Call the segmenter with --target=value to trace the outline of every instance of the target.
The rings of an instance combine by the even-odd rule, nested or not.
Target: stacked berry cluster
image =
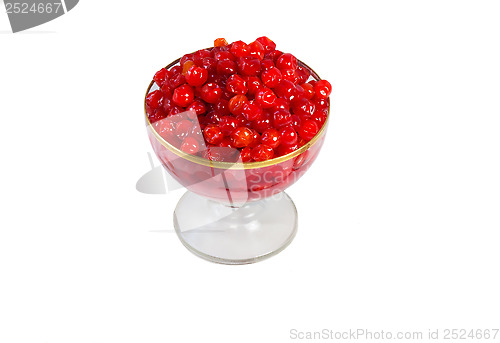
[[[276,50],[276,44],[267,37],[261,37],[249,44],[239,41],[228,44],[224,38],[215,39],[213,48],[200,50],[182,57],[179,64],[167,69],[160,69],[153,78],[158,88],[147,95],[146,100],[147,115],[154,128],[166,141],[187,153],[218,161],[229,161],[240,155],[243,162],[262,161],[285,155],[297,150],[315,136],[326,120],[328,114],[329,98],[332,88],[327,80],[310,80],[310,71],[298,62],[294,55]]]

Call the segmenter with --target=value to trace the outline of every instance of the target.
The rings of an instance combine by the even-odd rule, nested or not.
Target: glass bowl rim
[[[156,81],[152,80],[147,88],[144,100],[144,107],[145,117],[147,125],[147,129],[150,130],[159,143],[176,155],[191,162],[213,168],[226,169],[253,169],[266,167],[276,165],[289,160],[300,155],[311,148],[325,133],[330,115],[330,98],[328,98],[328,110],[327,117],[323,125],[312,139],[296,150],[288,154],[267,160],[263,161],[245,162],[230,162],[214,161],[198,156],[189,154],[172,145],[162,137],[156,131],[152,126],[147,114],[146,107],[146,98]],[[321,80],[318,74],[311,68],[303,62],[297,59],[298,64],[307,69],[311,72],[311,76],[317,81]],[[169,69],[178,63],[179,63],[181,58],[178,58],[166,66],[165,69]]]

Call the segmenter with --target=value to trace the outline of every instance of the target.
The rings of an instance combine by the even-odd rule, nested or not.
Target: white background
[[[65,16],[24,33],[10,34],[6,14],[0,13],[0,147],[1,151],[0,282],[0,343],[220,342],[290,342],[290,330],[344,330],[360,328],[395,331],[458,328],[499,328],[500,324],[500,180],[500,2],[494,1],[147,1],[83,1]],[[144,126],[142,100],[147,85],[156,70],[185,53],[211,45],[215,37],[248,41],[267,34],[284,51],[293,53],[334,84],[332,118],[324,148],[310,171],[288,191],[299,210],[299,233],[289,248],[269,260],[247,266],[225,266],[208,263],[187,252],[171,229],[173,209],[183,189],[164,195],[146,195],[135,191],[135,183],[150,168],[146,153],[151,151]]]

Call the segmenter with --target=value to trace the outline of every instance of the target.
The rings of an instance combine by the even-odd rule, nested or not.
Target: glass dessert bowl
[[[227,264],[243,264],[256,262],[277,254],[290,244],[297,231],[297,213],[294,203],[284,190],[297,181],[309,168],[316,158],[324,142],[329,118],[330,102],[326,100],[326,118],[316,134],[311,139],[295,150],[277,157],[261,161],[243,162],[242,151],[231,147],[217,147],[201,144],[195,153],[186,152],[186,148],[159,133],[164,121],[173,121],[179,123],[186,120],[193,123],[189,131],[191,135],[203,135],[203,131],[196,115],[191,111],[180,112],[151,123],[147,113],[146,97],[160,87],[153,80],[147,89],[145,103],[147,132],[155,154],[169,174],[188,190],[179,201],[174,212],[174,228],[181,242],[194,254],[209,261]],[[315,72],[301,61],[296,62],[310,73],[310,80],[321,80]],[[179,63],[180,58],[170,64],[164,69],[169,69]],[[207,158],[207,152],[218,156],[211,159]]]

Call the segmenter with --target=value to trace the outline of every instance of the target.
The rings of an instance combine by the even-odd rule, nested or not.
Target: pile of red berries
[[[148,117],[154,128],[165,140],[185,152],[218,161],[232,160],[236,155],[240,155],[243,162],[262,161],[290,153],[298,149],[315,136],[326,120],[328,114],[329,98],[332,88],[327,80],[310,80],[310,71],[298,63],[294,55],[276,50],[276,44],[267,37],[261,37],[249,44],[239,41],[228,44],[224,38],[215,39],[213,48],[200,50],[183,56],[179,64],[167,69],[163,68],[154,75],[154,81],[158,87],[146,96],[146,109]]]

